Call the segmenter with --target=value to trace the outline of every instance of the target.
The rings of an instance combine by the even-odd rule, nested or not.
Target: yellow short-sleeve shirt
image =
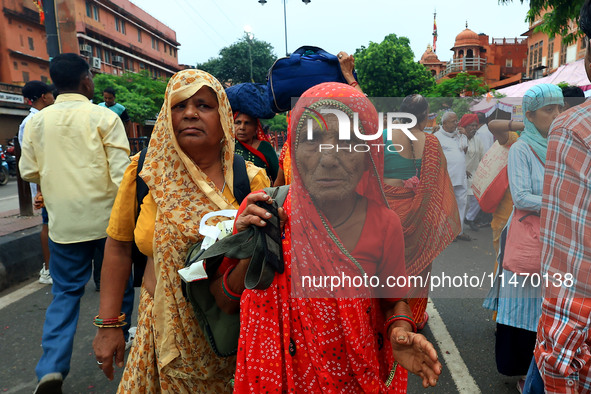
[[[135,216],[137,211],[136,182],[137,169],[139,154],[132,157],[131,162],[126,170],[119,188],[111,213],[107,234],[112,238],[119,241],[127,242],[135,240],[139,250],[146,255],[152,257],[153,253],[152,247],[157,207],[150,192],[143,199],[140,214],[136,223]],[[260,169],[247,161],[247,171],[250,182],[251,191],[260,190],[271,185],[264,169]],[[225,188],[223,195],[237,210],[239,205],[229,188]]]

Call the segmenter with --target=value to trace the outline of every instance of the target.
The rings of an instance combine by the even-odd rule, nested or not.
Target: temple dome
[[[479,46],[480,44],[479,35],[470,29],[466,28],[466,29],[459,33],[456,37],[454,47],[475,46]]]
[[[420,62],[422,64],[427,64],[440,63],[440,61],[435,53],[434,51],[433,53],[432,46],[428,45],[426,50],[422,56]]]

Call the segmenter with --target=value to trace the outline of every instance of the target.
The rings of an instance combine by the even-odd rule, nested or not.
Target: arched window
[[[468,49],[467,52],[466,57],[469,58],[473,58],[474,56],[473,51],[472,49]]]

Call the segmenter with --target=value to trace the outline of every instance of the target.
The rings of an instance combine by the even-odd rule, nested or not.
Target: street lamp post
[[[253,36],[252,32],[251,27],[247,25],[247,26],[244,27],[244,31],[248,42],[249,55],[250,65],[250,80],[253,84],[254,82],[253,75],[253,71],[252,50],[252,41]]]
[[[286,56],[289,56],[287,40],[287,28],[286,9],[286,1],[288,0],[283,0],[284,15],[284,19],[285,39],[285,46]],[[262,5],[266,4],[268,0],[258,0],[258,2]],[[312,1],[310,0],[302,0],[303,3],[308,4]]]

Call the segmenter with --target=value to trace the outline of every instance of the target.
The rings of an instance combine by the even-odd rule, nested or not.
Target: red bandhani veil
[[[320,106],[338,107],[345,111],[359,113],[360,122],[366,134],[374,134],[378,130],[376,109],[363,94],[345,84],[327,83],[315,86],[304,93],[292,113],[291,128],[293,176],[289,194],[284,206],[289,218],[284,230],[283,249],[285,264],[285,274],[276,274],[272,285],[266,290],[246,290],[241,297],[241,325],[235,382],[235,392],[385,392],[406,393],[407,371],[397,367],[395,376],[390,376],[394,360],[391,347],[383,329],[384,320],[379,301],[366,291],[351,298],[295,298],[296,294],[308,296],[291,283],[294,275],[312,274],[316,275],[325,272],[323,267],[332,267],[354,275],[360,275],[359,269],[346,252],[336,245],[340,242],[329,223],[315,207],[299,176],[297,162],[298,133],[306,126],[311,109]],[[383,157],[375,146],[367,156],[365,172],[357,187],[359,194],[379,204],[387,205],[381,186]]]

